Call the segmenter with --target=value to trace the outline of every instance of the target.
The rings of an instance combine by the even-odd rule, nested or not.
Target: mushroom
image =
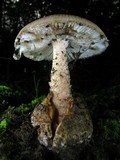
[[[52,15],[37,20],[32,22],[27,25],[20,31],[15,40],[15,52],[13,56],[14,60],[19,60],[21,57],[23,55],[28,58],[35,61],[48,60],[52,60],[51,79],[49,83],[50,87],[50,93],[47,98],[43,102],[43,103],[38,106],[34,112],[32,118],[32,122],[33,126],[40,125],[41,121],[38,123],[39,120],[35,121],[35,113],[41,110],[41,105],[47,106],[47,111],[45,111],[45,116],[42,116],[42,122],[45,122],[45,124],[48,124],[45,132],[50,132],[46,134],[51,136],[45,136],[46,133],[39,133],[42,139],[42,143],[47,146],[48,144],[48,139],[53,139],[53,136],[55,136],[55,129],[58,133],[57,125],[61,124],[65,117],[70,114],[70,109],[74,106],[73,99],[71,92],[70,76],[68,64],[69,62],[74,60],[87,58],[96,55],[100,54],[105,51],[108,46],[108,42],[107,38],[101,29],[97,25],[86,19],[77,16],[69,15]],[[56,126],[53,132],[49,131],[52,124],[54,119]],[[46,112],[49,116],[49,119],[46,123],[46,118]],[[41,114],[37,117],[41,118]],[[48,106],[52,106],[51,108]]]

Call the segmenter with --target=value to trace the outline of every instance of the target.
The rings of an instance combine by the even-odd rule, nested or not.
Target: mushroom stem
[[[50,88],[50,90],[53,94],[53,103],[57,110],[58,114],[58,120],[61,121],[64,116],[68,114],[69,114],[68,111],[72,104],[73,99],[72,96],[71,91],[70,78],[70,74],[68,66],[68,61],[66,53],[66,49],[68,46],[68,41],[59,39],[55,40],[57,41],[53,41],[53,60],[51,74],[51,81],[49,82]]]

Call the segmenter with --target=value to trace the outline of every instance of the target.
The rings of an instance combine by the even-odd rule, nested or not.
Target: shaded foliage
[[[118,98],[120,94],[120,86],[115,86],[106,90],[102,90],[95,94],[87,97],[82,98],[86,100],[88,108],[92,117],[94,129],[92,139],[89,145],[85,147],[85,148],[81,153],[78,160],[82,159],[85,160],[105,160],[110,159],[114,160],[120,158],[120,151],[119,153],[120,147],[120,109],[116,106],[120,106],[120,101]],[[21,100],[21,105],[12,108],[12,102],[9,102],[9,105],[3,113],[2,111],[2,116],[3,120],[0,123],[0,159],[11,160],[13,159],[18,160],[23,160],[27,159],[36,160],[46,160],[50,159],[54,160],[58,160],[57,155],[53,155],[52,152],[47,150],[47,149],[40,145],[37,139],[37,134],[36,130],[31,125],[30,119],[32,111],[35,105],[41,102],[44,97],[39,97],[39,99],[35,99],[28,103],[22,103],[23,101]],[[73,95],[81,97],[78,92]]]

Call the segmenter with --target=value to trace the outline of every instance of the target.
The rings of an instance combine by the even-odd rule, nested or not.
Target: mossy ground
[[[37,134],[36,130],[31,125],[30,120],[31,114],[36,104],[41,102],[44,96],[39,97],[29,101],[24,99],[27,99],[27,95],[24,94],[19,91],[12,90],[11,88],[5,86],[0,88],[0,145],[0,160],[28,160],[26,159],[33,160],[49,160],[47,159],[57,160],[58,158],[45,148],[39,144],[37,138]],[[79,160],[120,160],[120,86],[116,86],[114,87],[105,89],[93,95],[89,96],[84,96],[88,108],[92,118],[94,130],[92,138],[90,143],[85,148],[80,155]],[[79,96],[78,92],[75,96]]]

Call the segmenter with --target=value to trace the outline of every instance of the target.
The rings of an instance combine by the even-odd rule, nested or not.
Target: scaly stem
[[[58,112],[58,116],[59,122],[67,113],[68,115],[68,111],[72,104],[72,100],[73,100],[71,92],[70,77],[69,69],[68,66],[68,62],[66,53],[66,49],[68,45],[68,41],[59,39],[57,39],[57,40],[53,42],[53,60],[51,74],[51,82],[49,82],[50,88],[50,90],[53,94],[53,103],[56,108]]]

